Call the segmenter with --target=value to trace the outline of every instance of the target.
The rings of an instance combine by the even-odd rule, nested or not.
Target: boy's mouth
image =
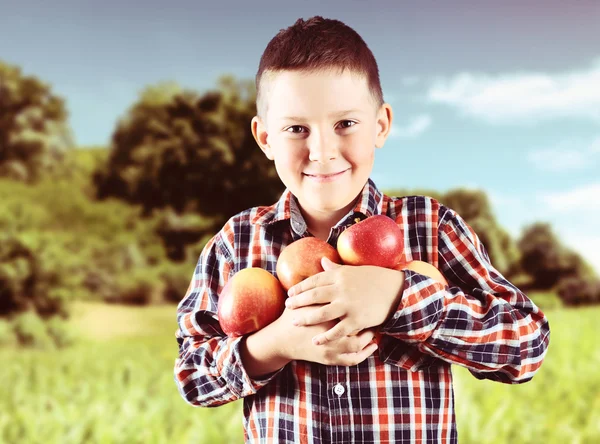
[[[302,173],[306,176],[314,180],[322,182],[332,181],[335,180],[347,171],[349,170],[347,169],[334,173],[322,174],[314,174]]]

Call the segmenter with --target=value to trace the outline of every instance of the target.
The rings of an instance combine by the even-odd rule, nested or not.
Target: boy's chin
[[[351,201],[346,202],[347,199],[315,199],[313,197],[305,200],[305,204],[312,210],[321,212],[326,213],[333,213],[342,210],[349,205]]]

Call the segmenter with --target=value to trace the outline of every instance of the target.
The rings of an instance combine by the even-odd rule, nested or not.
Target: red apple
[[[397,265],[394,269],[401,271],[407,269],[411,270],[434,279],[435,280],[448,287],[448,282],[439,270],[432,265],[423,261],[415,260],[407,263]]]
[[[276,267],[277,277],[286,291],[294,285],[309,277],[318,273],[324,271],[321,265],[321,258],[325,256],[332,261],[341,265],[342,261],[336,249],[326,242],[316,237],[306,237],[293,242],[283,249],[278,259]]]
[[[337,246],[337,250],[345,265],[371,265],[392,268],[401,261],[403,250],[403,233],[394,220],[384,215],[374,215],[352,225],[339,235]]]
[[[261,329],[275,320],[284,312],[286,295],[278,280],[270,273],[262,268],[245,268],[236,273],[227,283],[219,296],[218,307],[219,322],[224,332],[230,336],[241,336]]]

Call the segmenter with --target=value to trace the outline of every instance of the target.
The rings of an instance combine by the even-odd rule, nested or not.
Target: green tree
[[[64,100],[52,93],[50,86],[33,76],[24,76],[19,68],[0,61],[0,176],[6,177],[30,183],[37,181],[42,174],[51,171],[61,164],[65,150],[73,146],[72,135],[67,123],[67,113]]]
[[[582,280],[589,280],[595,277],[593,269],[585,262],[581,256],[561,244],[559,240],[548,223],[538,222],[525,227],[518,243],[521,254],[521,268],[533,278],[532,286],[541,289],[550,289],[554,287],[562,280],[568,278],[574,278]]]
[[[222,77],[218,89],[201,95],[193,91],[184,90],[175,84],[161,84],[147,88],[136,103],[119,123],[112,139],[111,151],[107,164],[94,175],[99,198],[114,196],[132,203],[141,204],[146,215],[157,209],[171,209],[177,214],[194,213],[203,215],[210,219],[211,224],[198,224],[195,235],[190,229],[194,224],[186,223],[185,233],[181,234],[181,224],[175,223],[172,216],[166,218],[162,230],[174,239],[185,239],[185,243],[196,241],[207,232],[221,226],[227,218],[248,207],[273,203],[284,189],[272,164],[259,149],[250,131],[250,122],[255,113],[255,90],[250,82],[237,81],[231,77]]]

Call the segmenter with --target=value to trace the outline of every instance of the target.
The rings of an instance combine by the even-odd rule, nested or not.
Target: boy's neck
[[[314,236],[318,238],[326,241],[328,240],[331,228],[337,224],[355,205],[355,200],[345,207],[339,210],[331,212],[309,212],[300,206],[300,210],[307,226],[307,230]]]

